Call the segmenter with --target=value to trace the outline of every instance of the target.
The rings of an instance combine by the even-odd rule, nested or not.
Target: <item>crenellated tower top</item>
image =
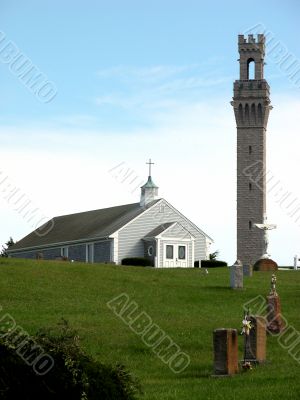
[[[264,67],[265,45],[265,36],[262,34],[258,34],[256,39],[253,34],[249,34],[246,38],[242,35],[238,35],[238,48],[240,56],[240,80],[249,80],[249,66],[252,61],[255,65],[255,73],[254,80],[260,80],[264,79]]]

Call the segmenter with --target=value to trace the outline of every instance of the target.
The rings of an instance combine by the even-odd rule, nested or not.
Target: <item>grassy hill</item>
[[[256,296],[268,294],[270,283],[270,273],[255,273],[253,277],[245,279],[243,291],[229,290],[229,273],[227,268],[212,269],[207,276],[198,269],[187,269],[159,270],[150,268],[126,267],[43,261],[30,261],[11,259],[0,259],[0,294],[1,316],[5,312],[10,313],[19,325],[33,335],[38,328],[56,324],[62,316],[68,320],[71,326],[79,331],[84,348],[105,363],[120,362],[126,365],[141,381],[144,392],[143,399],[185,400],[196,399],[296,399],[300,397],[299,364],[278,343],[276,337],[268,337],[268,364],[232,378],[220,379],[212,378],[212,333],[214,329],[224,327],[240,328],[243,312],[243,304]],[[118,317],[105,305],[109,300],[124,292],[138,304],[140,310],[148,313],[154,322],[172,338],[191,359],[189,367],[180,374],[174,374]],[[279,271],[277,275],[278,291],[281,297],[282,313],[290,324],[300,331],[300,273],[293,271]],[[242,358],[242,336],[240,339],[240,358]]]

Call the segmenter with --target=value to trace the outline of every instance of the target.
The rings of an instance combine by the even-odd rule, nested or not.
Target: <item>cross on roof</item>
[[[150,158],[148,162],[145,163],[148,165],[149,165],[149,176],[151,176],[151,166],[155,164],[151,161],[151,160]]]

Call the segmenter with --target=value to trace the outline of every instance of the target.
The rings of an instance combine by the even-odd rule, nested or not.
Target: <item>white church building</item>
[[[19,241],[7,251],[10,257],[56,259],[62,257],[76,261],[94,263],[111,263],[120,264],[124,258],[133,257],[145,257],[149,259],[154,267],[194,267],[194,261],[208,259],[213,240],[197,226],[164,199],[158,197],[158,188],[154,183],[151,176],[151,160],[147,182],[141,188],[140,202],[136,203],[56,217],[51,220]]]

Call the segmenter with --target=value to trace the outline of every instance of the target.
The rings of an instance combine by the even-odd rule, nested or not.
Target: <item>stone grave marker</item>
[[[242,289],[243,287],[243,266],[240,260],[237,260],[234,265],[233,264],[230,268],[230,285],[232,289]]]
[[[243,265],[243,275],[247,277],[252,277],[253,273],[253,269],[252,265],[246,264],[247,265]]]
[[[244,356],[245,362],[256,363],[262,363],[266,361],[266,319],[261,316],[249,316],[248,318],[251,324],[251,328],[245,346],[245,352]]]
[[[223,328],[214,330],[213,335],[214,359],[214,376],[218,377],[225,376],[230,376],[236,374],[238,371],[238,334],[236,329],[225,329]]]
[[[273,333],[275,334],[279,333],[284,329],[284,325],[281,314],[281,305],[280,298],[276,290],[276,283],[277,279],[275,274],[272,274],[271,285],[271,289],[270,293],[267,297],[267,318],[268,322],[267,329],[269,333]]]

